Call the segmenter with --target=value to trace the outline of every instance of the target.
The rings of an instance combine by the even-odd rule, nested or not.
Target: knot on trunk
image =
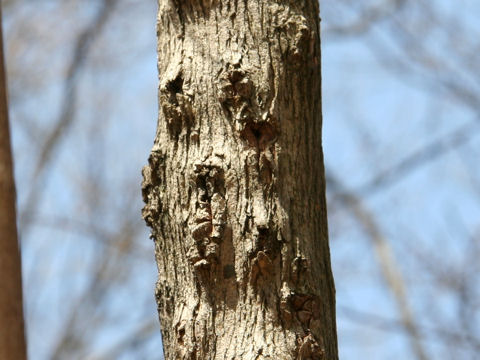
[[[194,167],[190,185],[196,195],[194,204],[195,208],[194,216],[189,223],[189,231],[193,242],[188,251],[187,255],[197,274],[200,275],[201,280],[209,280],[216,272],[215,265],[219,262],[220,252],[220,248],[219,244],[222,242],[225,225],[225,216],[226,208],[224,170],[220,163],[208,159],[194,163]]]
[[[162,210],[162,191],[161,187],[165,174],[165,163],[164,158],[159,152],[152,152],[149,157],[148,161],[148,165],[144,166],[142,170],[142,174],[143,178],[142,183],[142,197],[145,204],[142,210],[142,216],[148,226],[152,228],[152,232],[154,227],[153,225],[156,220],[158,220]]]
[[[167,126],[170,136],[177,140],[183,130],[187,134],[195,120],[194,112],[192,104],[193,100],[193,94],[189,93],[181,70],[178,70],[173,77],[168,77],[169,74],[167,74],[165,81],[161,83],[159,94],[159,102],[166,121]]]
[[[233,124],[235,128],[250,147],[254,147],[263,150],[272,142],[276,140],[277,134],[274,117],[271,113],[273,97],[271,92],[275,90],[270,87],[270,81],[265,81],[265,77],[273,79],[274,75],[273,73],[264,74],[257,71],[253,72],[241,67],[241,57],[240,57],[234,64],[228,63],[225,68],[220,71],[219,79],[217,83],[217,96],[220,103],[227,116]]]

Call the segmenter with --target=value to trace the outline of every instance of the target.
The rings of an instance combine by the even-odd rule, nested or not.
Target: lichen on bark
[[[143,170],[144,218],[152,230],[159,273],[156,294],[166,359],[337,359],[334,287],[330,266],[326,213],[324,172],[321,139],[321,94],[318,1],[256,0],[160,0],[158,19],[159,116],[157,132],[148,165]]]

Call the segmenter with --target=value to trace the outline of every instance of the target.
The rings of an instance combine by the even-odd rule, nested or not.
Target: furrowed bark
[[[319,12],[317,0],[160,0],[158,18],[159,118],[157,132],[148,165],[143,170],[144,218],[152,230],[159,273],[156,294],[166,359],[337,359],[334,285],[330,265],[325,196],[325,186],[321,137],[321,98]]]

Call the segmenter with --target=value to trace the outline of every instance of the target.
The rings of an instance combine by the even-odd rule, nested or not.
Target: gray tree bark
[[[144,218],[152,230],[159,273],[156,294],[166,359],[338,359],[335,318],[335,293],[329,254],[321,131],[321,91],[319,13],[318,0],[160,0],[158,19],[158,66],[160,75],[158,128],[148,165],[143,170]]]

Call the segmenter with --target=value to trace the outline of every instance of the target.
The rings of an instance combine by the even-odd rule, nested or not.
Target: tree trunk
[[[152,230],[159,273],[156,294],[166,359],[337,359],[334,286],[329,255],[323,159],[321,140],[321,98],[319,12],[318,0],[160,0],[158,20],[158,65],[160,76],[159,98],[160,110],[157,132],[148,165],[143,170],[144,218]]]
[[[22,360],[26,358],[26,349],[24,332],[20,251],[18,244],[16,222],[15,191],[9,130],[6,82],[3,51],[3,38],[0,19],[0,359],[11,360]]]

